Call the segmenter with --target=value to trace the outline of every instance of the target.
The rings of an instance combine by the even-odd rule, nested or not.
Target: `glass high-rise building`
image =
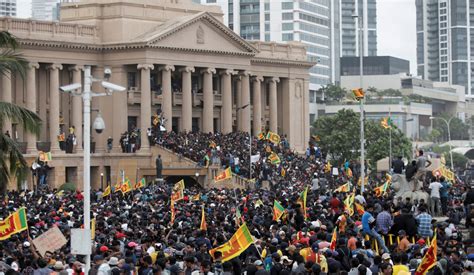
[[[447,82],[451,84],[461,85],[466,87],[466,95],[474,98],[472,53],[471,49],[474,41],[474,1],[466,0],[416,0],[416,7],[417,51],[418,75],[433,81]]]
[[[16,0],[0,0],[0,16],[11,16],[13,17],[17,15],[17,5]]]

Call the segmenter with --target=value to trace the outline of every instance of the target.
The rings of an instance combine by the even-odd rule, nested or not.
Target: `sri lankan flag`
[[[347,184],[344,184],[334,190],[334,192],[338,192],[343,193],[349,192],[350,188],[349,183],[345,183]]]
[[[435,234],[431,242],[431,244],[424,256],[420,264],[415,272],[415,275],[423,275],[427,274],[430,269],[437,263],[437,243],[436,238],[437,240],[436,234]]]
[[[51,152],[39,152],[39,160],[45,162],[51,161],[52,159],[52,157]]]
[[[7,218],[2,221],[0,221],[0,240],[5,240],[9,238],[14,234],[21,232],[28,229],[26,210],[25,208],[20,208],[20,209],[7,217]]]
[[[260,132],[257,137],[259,141],[260,140],[264,140],[266,136],[265,137],[265,133],[261,132]]]
[[[385,183],[379,186],[374,189],[375,195],[378,197],[380,197],[387,191],[389,182],[387,180]]]
[[[197,194],[192,197],[192,201],[199,201],[200,199],[200,193]]]
[[[276,165],[281,163],[281,161],[278,155],[274,152],[272,152],[268,158],[272,164]]]
[[[134,187],[135,190],[139,189],[145,186],[146,186],[146,182],[145,178],[143,178],[135,184]]]
[[[360,204],[356,202],[354,204],[356,210],[359,215],[363,215],[365,211],[364,207]]]
[[[368,184],[369,178],[367,175],[364,179],[364,186],[366,186]],[[357,182],[358,186],[361,186],[362,184],[362,180],[361,182],[362,177],[359,177]]]
[[[230,167],[229,167],[226,169],[220,174],[214,177],[214,181],[217,182],[223,181],[224,180],[231,179],[232,177],[232,172]]]
[[[281,140],[279,135],[273,132],[269,131],[267,134],[266,139],[275,144],[279,144]]]
[[[330,245],[330,250],[334,251],[336,249],[337,239],[337,225],[334,229],[331,240]]]
[[[301,207],[303,211],[303,214],[306,220],[307,214],[306,207],[307,195],[308,187],[306,187],[305,190],[302,191],[297,201],[297,205],[298,203]]]
[[[172,197],[170,203],[171,217],[171,221],[170,221],[172,225],[174,224],[175,216],[175,205],[174,207],[175,202]]]
[[[208,231],[207,230],[207,225],[205,217],[204,205],[203,204],[202,209],[201,217],[200,230]]]
[[[184,191],[185,185],[184,180],[181,180],[175,184],[173,188],[171,196],[172,200],[177,201],[178,201],[184,198]]]
[[[273,221],[279,221],[285,210],[285,208],[276,200],[274,200],[273,213]]]
[[[324,167],[324,172],[327,173],[331,173],[332,166],[331,165],[329,159],[327,163]]]
[[[120,182],[116,184],[115,185],[113,188],[112,192],[114,192],[114,193],[122,190],[121,189],[122,184]]]
[[[127,178],[126,178],[124,183],[121,185],[120,189],[123,195],[133,190],[132,184],[131,183],[129,179]]]
[[[365,94],[362,88],[357,88],[359,89],[353,89],[352,91],[356,99],[357,100],[359,101],[363,99],[365,95]]]
[[[217,146],[217,145],[214,141],[210,141],[209,146],[211,148],[216,148]]]
[[[348,178],[352,178],[353,176],[353,174],[351,168],[347,168],[346,171],[346,175]]]
[[[354,213],[353,207],[355,196],[355,194],[353,193],[349,195],[348,195],[344,201],[344,208],[349,214],[351,217]]]
[[[390,117],[386,117],[381,120],[381,125],[383,128],[388,129],[392,127],[393,123]]]
[[[111,193],[111,189],[110,185],[108,186],[107,186],[102,195],[102,199],[103,198],[110,195]]]
[[[213,257],[215,252],[218,251],[222,253],[222,262],[225,262],[239,256],[243,252],[254,242],[251,234],[246,224],[244,223],[227,242],[213,249],[209,250],[209,254]]]

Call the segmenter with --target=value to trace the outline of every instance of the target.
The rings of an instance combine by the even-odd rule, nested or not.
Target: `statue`
[[[397,204],[397,200],[400,196],[404,200],[409,197],[411,201],[417,200],[418,201],[423,200],[429,206],[430,199],[429,194],[421,189],[422,184],[414,184],[415,179],[413,178],[411,181],[407,182],[405,175],[394,174],[391,179],[392,183],[390,184],[396,193],[395,194],[394,203]]]
[[[204,28],[203,30],[202,26],[199,26],[197,30],[196,31],[196,43],[199,44],[203,44],[205,43],[204,38]]]

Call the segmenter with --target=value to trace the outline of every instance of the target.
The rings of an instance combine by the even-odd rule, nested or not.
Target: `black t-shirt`
[[[404,168],[404,164],[402,160],[398,159],[397,159],[392,162],[392,166],[394,173],[401,174]]]

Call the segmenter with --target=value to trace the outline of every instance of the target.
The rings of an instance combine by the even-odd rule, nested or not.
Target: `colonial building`
[[[25,133],[13,123],[9,123],[1,130],[10,132],[14,138],[25,144],[27,156],[34,158],[37,154],[37,144],[49,147],[53,157],[49,182],[58,185],[68,181],[80,182],[82,178],[82,145],[83,119],[81,98],[59,92],[59,86],[82,82],[84,65],[92,65],[92,75],[98,78],[104,77],[104,69],[109,68],[112,73],[109,81],[127,87],[127,91],[92,99],[92,120],[99,111],[107,126],[101,134],[92,133],[95,150],[92,156],[92,185],[97,188],[98,174],[103,173],[114,180],[120,171],[121,162],[134,161],[137,168],[152,167],[153,158],[145,130],[150,127],[152,115],[159,109],[164,116],[166,131],[189,131],[218,132],[245,131],[257,135],[263,127],[287,136],[294,150],[304,150],[309,137],[308,92],[309,78],[308,69],[315,64],[306,61],[306,51],[303,45],[297,42],[284,43],[245,41],[222,23],[222,13],[218,7],[198,5],[189,0],[82,0],[81,2],[61,4],[61,22],[49,22],[4,18],[0,18],[0,29],[9,31],[17,37],[21,46],[21,54],[30,62],[25,79],[15,75],[1,76],[2,100],[9,101],[37,112],[43,121],[40,137]],[[142,130],[140,151],[132,154],[122,154],[119,142],[121,134],[135,126]],[[71,125],[76,127],[77,145],[73,154],[67,154],[60,149],[57,137],[61,131],[66,132]],[[96,82],[91,89],[96,92],[103,92],[103,88]],[[111,151],[106,150],[109,137],[113,139]],[[247,108],[238,108],[250,104]]]

